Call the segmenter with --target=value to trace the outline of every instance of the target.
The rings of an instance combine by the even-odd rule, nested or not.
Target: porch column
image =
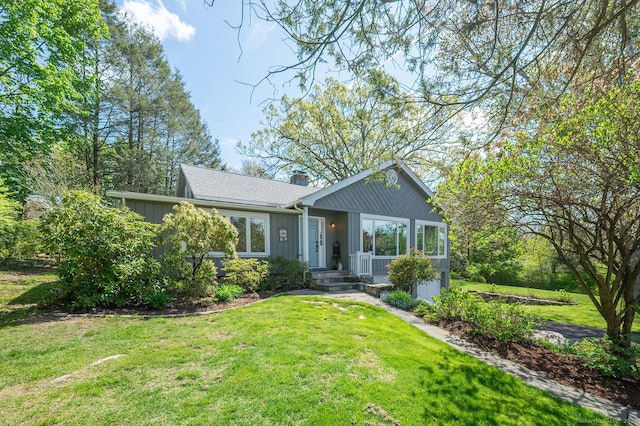
[[[304,205],[303,209],[302,222],[302,252],[303,262],[309,262],[309,245],[308,226],[309,216],[308,211],[308,207]]]

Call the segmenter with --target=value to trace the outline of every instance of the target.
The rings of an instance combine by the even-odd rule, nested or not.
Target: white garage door
[[[432,297],[440,295],[441,284],[441,280],[438,278],[433,280],[424,282],[417,285],[417,299],[425,300],[430,303],[434,303]]]

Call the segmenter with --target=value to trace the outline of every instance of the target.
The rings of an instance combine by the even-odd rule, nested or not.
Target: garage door
[[[438,278],[433,280],[424,282],[417,285],[417,299],[425,300],[430,303],[434,303],[432,297],[440,295],[441,284],[441,280],[442,279]]]

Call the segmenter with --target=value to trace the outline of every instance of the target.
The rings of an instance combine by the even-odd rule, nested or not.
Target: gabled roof
[[[374,171],[373,169],[368,169],[335,184],[318,190],[295,201],[289,205],[292,206],[299,203],[303,205],[312,206],[320,199],[332,194],[357,182],[365,179],[373,175]],[[409,176],[412,181],[430,198],[434,198],[434,193],[426,186],[423,181],[414,174],[405,164],[399,161],[390,160],[377,166],[377,171],[383,171],[395,165]]]
[[[202,200],[215,201],[248,205],[278,207],[284,207],[320,190],[320,188],[309,186],[302,186],[289,183],[262,178],[192,166],[181,164],[181,170],[195,199]]]

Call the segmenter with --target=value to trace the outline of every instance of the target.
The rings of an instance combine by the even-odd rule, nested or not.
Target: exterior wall
[[[418,219],[428,221],[442,221],[442,217],[431,205],[426,202],[426,194],[400,169],[398,175],[398,186],[388,186],[379,181],[369,182],[362,180],[320,199],[315,202],[314,207],[332,210],[388,216]]]
[[[362,214],[366,214],[410,219],[409,247],[416,247],[416,234],[415,230],[416,220],[439,222],[443,222],[443,216],[432,207],[426,200],[427,196],[422,189],[408,176],[401,170],[396,169],[398,173],[398,186],[388,186],[383,182],[375,182],[359,181],[316,201],[314,206],[323,208],[327,211],[335,210],[346,211],[346,235],[342,238],[347,238],[348,244],[348,254],[361,250],[360,219]],[[450,261],[448,257],[444,259],[435,259],[434,264],[436,271],[442,274],[442,286],[448,286]],[[372,262],[373,275],[382,279],[387,273],[386,265],[392,260],[386,259],[374,258]]]
[[[281,256],[287,258],[301,258],[301,253],[299,253],[299,215],[289,214],[282,214],[270,213],[270,255],[273,257]],[[279,236],[279,228],[287,228],[287,241],[281,243]]]
[[[287,258],[299,258],[299,230],[298,219],[299,215],[293,214],[285,214],[269,213],[269,228],[270,255],[274,257],[281,256]],[[164,215],[171,212],[174,204],[170,202],[148,201],[126,199],[126,206],[135,212],[143,216],[146,221],[158,224],[162,222]],[[280,242],[279,237],[279,230],[282,226],[287,229],[287,242]],[[154,256],[159,258],[164,251],[163,247],[156,247],[154,250]],[[218,268],[221,266],[218,258],[214,259]],[[197,201],[193,200],[187,200],[197,205]],[[201,207],[209,211],[211,207]]]

